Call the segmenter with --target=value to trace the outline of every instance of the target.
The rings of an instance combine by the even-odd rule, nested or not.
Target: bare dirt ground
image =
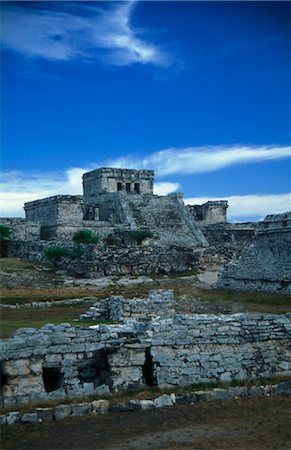
[[[6,426],[2,431],[2,450],[14,449],[19,450],[59,450],[64,449],[91,450],[95,449],[126,450],[164,449],[171,450],[187,449],[200,450],[218,449],[223,450],[291,450],[291,397],[268,397],[221,402],[213,402],[143,411],[138,411],[119,413],[111,413],[100,416],[91,416],[77,417],[58,422],[51,422],[40,424]]]

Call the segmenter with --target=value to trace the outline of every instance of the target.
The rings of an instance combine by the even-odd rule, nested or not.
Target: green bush
[[[48,247],[44,252],[47,259],[54,264],[55,264],[63,257],[67,256],[68,254],[67,250],[59,246],[51,246],[53,247]]]
[[[80,243],[87,244],[96,244],[99,242],[100,238],[101,237],[97,234],[95,234],[90,230],[84,229],[76,232],[73,237],[73,241],[77,244],[82,244]]]
[[[128,234],[129,239],[133,242],[136,242],[139,246],[145,239],[152,238],[157,238],[158,236],[148,230],[131,230],[133,231],[129,231]]]
[[[9,240],[12,234],[12,231],[8,226],[0,224],[0,241],[7,240]]]

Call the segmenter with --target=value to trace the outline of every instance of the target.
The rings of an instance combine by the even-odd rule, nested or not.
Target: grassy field
[[[174,289],[177,313],[235,313],[239,312],[262,313],[274,313],[279,314],[291,312],[291,296],[274,294],[228,291],[230,290],[215,290],[199,283],[195,272],[170,275],[153,275],[150,283],[130,284],[123,286],[118,286],[118,277],[111,277],[112,287],[95,287],[85,280],[72,280],[66,272],[34,262],[12,258],[3,258],[1,261],[0,274],[1,287],[0,292],[1,303],[14,305],[36,301],[34,302],[52,301],[92,296],[99,298],[104,298],[113,295],[123,295],[129,298],[146,296],[149,289]],[[1,309],[1,337],[9,337],[17,328],[28,327],[38,328],[47,323],[56,323],[69,322],[74,324],[78,317],[89,308],[90,303],[83,303],[75,305],[61,305],[48,308],[29,308]],[[66,285],[69,279],[74,285]],[[137,278],[131,277],[133,281]]]

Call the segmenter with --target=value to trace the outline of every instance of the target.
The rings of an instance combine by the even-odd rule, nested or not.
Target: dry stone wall
[[[146,321],[161,317],[164,318],[173,316],[175,312],[174,307],[175,303],[174,299],[173,290],[150,290],[147,298],[139,298],[129,299],[122,296],[115,296],[97,301],[88,311],[80,316],[80,320],[107,319],[117,321],[132,319],[141,321],[146,320]]]
[[[93,329],[74,327],[68,324],[58,325],[46,325],[39,330],[31,329],[20,329],[9,339],[1,340],[2,406],[9,407],[17,404],[43,400],[66,398],[117,391],[136,386],[169,384],[178,385],[189,385],[202,381],[229,381],[233,379],[246,379],[274,375],[290,375],[291,367],[291,349],[290,345],[291,329],[291,315],[255,315],[241,314],[232,316],[176,315],[172,318],[143,322],[130,320],[118,325],[98,325]]]
[[[217,283],[217,288],[229,288],[243,290],[259,290],[290,294],[291,292],[291,261],[290,257],[291,251],[291,212],[282,214],[268,216],[259,224],[256,236],[252,244],[247,248],[238,261],[225,267]]]

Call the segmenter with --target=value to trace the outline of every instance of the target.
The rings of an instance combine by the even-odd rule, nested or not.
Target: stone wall
[[[220,276],[216,285],[219,288],[228,288],[242,290],[258,290],[291,294],[291,262],[290,258],[291,250],[291,212],[277,215],[269,215],[259,224],[256,236],[253,242],[245,251],[237,262],[227,265]]]
[[[59,267],[68,270],[69,272],[78,276],[91,277],[113,275],[134,275],[158,273],[163,273],[182,272],[196,269],[200,266],[201,252],[192,249],[175,246],[133,245],[127,247],[121,246],[107,246],[106,245],[81,245],[81,250],[83,254],[75,258],[72,257],[64,258],[58,263]],[[7,253],[8,257],[16,257],[35,260],[39,261],[44,260],[44,255],[45,249],[53,245],[53,242],[27,241],[10,241]],[[61,244],[57,243],[57,245],[62,247],[72,253],[75,247],[71,244]]]
[[[100,325],[92,329],[73,327],[68,324],[56,325],[46,325],[39,330],[31,329],[20,329],[9,339],[1,340],[1,365],[2,393],[1,402],[4,407],[10,407],[15,404],[103,393],[121,390],[136,386],[172,384],[173,385],[189,385],[203,381],[229,381],[233,379],[248,379],[266,376],[290,374],[291,364],[290,336],[291,330],[290,315],[255,315],[242,314],[233,316],[177,315],[171,318],[149,322],[137,322],[131,321],[118,325]]]
[[[187,205],[187,208],[195,221],[201,222],[205,224],[214,223],[225,223],[227,220],[227,214],[228,202],[223,200],[219,200],[217,201],[209,201],[204,204],[200,205]]]
[[[0,218],[0,224],[7,226],[12,232],[11,238],[17,240],[23,240],[27,241],[29,240],[33,241],[39,239],[40,235],[41,226],[40,222],[34,221],[28,222],[24,219],[18,218]]]
[[[55,196],[25,203],[24,207],[26,215],[26,219],[29,221],[38,221],[43,225],[49,226],[64,225],[74,225],[82,220],[83,220],[83,196],[63,195]]]
[[[247,223],[239,223],[235,224],[229,223],[203,224],[199,224],[200,229],[207,240],[209,244],[209,256],[206,255],[210,261],[214,258],[218,264],[225,264],[240,257],[253,241],[255,236],[258,225],[256,222],[251,222]]]
[[[125,192],[129,194],[153,194],[153,188],[154,172],[151,170],[137,170],[129,169],[107,168],[101,168],[84,174],[83,179],[84,201],[85,205],[95,205],[99,195],[104,193]]]
[[[148,321],[154,318],[165,318],[173,316],[175,312],[174,307],[175,303],[173,290],[165,290],[150,290],[147,298],[139,298],[129,299],[122,296],[115,296],[97,301],[94,305],[90,307],[88,311],[80,316],[80,320],[107,319],[115,321],[130,320]]]

